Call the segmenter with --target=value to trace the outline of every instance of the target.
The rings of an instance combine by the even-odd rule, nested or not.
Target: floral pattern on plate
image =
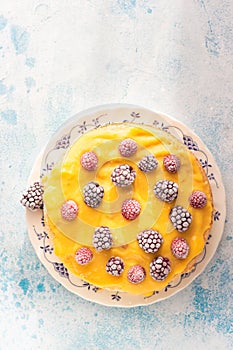
[[[103,290],[82,280],[70,273],[54,254],[52,242],[49,237],[49,233],[46,230],[42,210],[35,212],[27,211],[26,217],[29,236],[35,250],[39,258],[52,276],[65,287],[72,292],[88,300],[101,304],[109,306],[131,307],[141,305],[148,305],[167,298],[181,290],[191,283],[203,270],[214,254],[220,241],[223,230],[225,218],[225,194],[219,170],[210,152],[199,138],[194,133],[181,123],[174,119],[166,115],[159,113],[137,106],[115,104],[109,105],[101,106],[79,113],[65,123],[51,139],[42,155],[39,156],[34,165],[29,179],[29,183],[37,180],[51,171],[54,165],[65,153],[68,147],[79,137],[87,131],[108,124],[118,122],[124,122],[150,125],[161,129],[172,134],[180,140],[191,151],[195,154],[207,175],[211,186],[215,210],[213,216],[213,224],[204,249],[202,253],[197,259],[193,267],[192,271],[181,275],[168,285],[161,291],[154,291],[152,295],[147,297],[135,295],[117,291]]]

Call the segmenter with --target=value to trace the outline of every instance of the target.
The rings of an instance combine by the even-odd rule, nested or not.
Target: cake
[[[113,123],[88,131],[76,140],[67,150],[64,156],[42,180],[43,186],[42,193],[38,192],[37,207],[41,207],[41,198],[43,194],[43,207],[46,225],[53,243],[55,254],[69,271],[83,280],[102,289],[115,290],[138,295],[150,295],[163,289],[178,276],[191,270],[197,258],[202,252],[212,224],[213,207],[211,189],[205,173],[196,157],[177,139],[167,132],[150,126],[133,123]],[[24,196],[24,206],[28,199]]]

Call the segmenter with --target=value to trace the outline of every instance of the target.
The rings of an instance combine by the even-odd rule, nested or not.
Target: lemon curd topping
[[[154,291],[162,289],[178,275],[183,273],[190,264],[203,250],[207,234],[212,224],[212,198],[210,186],[207,178],[195,156],[179,141],[173,136],[159,129],[143,125],[123,123],[107,125],[90,131],[78,138],[68,150],[64,157],[43,180],[44,186],[44,198],[46,221],[52,235],[55,253],[64,264],[68,270],[84,280],[101,288],[106,288],[123,291],[134,294],[148,295]],[[147,253],[138,245],[137,236],[140,232],[151,229],[158,231],[164,240],[156,253]],[[177,232],[168,216],[174,206],[182,206],[192,215],[192,221],[186,232]],[[163,201],[156,197],[154,191],[155,184],[164,179],[178,184],[178,195],[171,203]],[[93,181],[102,186],[104,190],[103,198],[97,208],[92,208],[84,202],[83,190],[85,185]],[[132,167],[136,174],[133,184],[123,187],[117,187],[111,179],[111,175],[116,168],[126,164]],[[112,237],[112,247],[107,250],[97,251],[92,244],[93,235],[96,228],[102,226],[109,227]],[[154,280],[150,273],[150,263],[158,256],[169,258],[171,270],[166,278],[161,281]],[[121,213],[122,203],[128,199],[134,199],[140,204],[141,210],[139,215],[133,220],[127,220]],[[171,249],[172,241],[177,237],[183,237],[189,243],[189,253],[185,259],[179,259],[174,256]],[[113,276],[106,271],[106,264],[112,256],[121,258],[124,263],[124,271],[118,276]],[[66,201],[74,201],[78,206],[78,215],[73,221],[67,221],[62,217],[61,208]],[[205,207],[196,209],[189,204],[189,198],[193,191],[200,191],[206,194],[207,201]],[[129,157],[123,157],[119,151],[119,146],[124,139],[133,139],[137,145],[137,150]],[[81,164],[81,158],[85,152],[94,152],[98,159],[95,169],[90,171],[85,169]],[[131,283],[127,277],[128,271],[138,265],[145,269],[145,277],[139,284]],[[172,153],[177,156],[180,162],[179,170],[174,173],[167,171],[163,163],[164,157]],[[90,262],[82,265],[78,264],[75,258],[75,253],[82,247],[88,247],[92,252],[93,256]],[[141,160],[148,155],[153,155],[157,160],[158,164],[156,168],[148,172],[143,172],[138,165]]]

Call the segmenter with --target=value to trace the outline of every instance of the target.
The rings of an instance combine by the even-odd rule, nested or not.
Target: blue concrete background
[[[233,199],[232,175],[233,121],[232,94],[233,90],[232,73],[233,52],[232,29],[233,5],[231,0],[172,0],[167,1],[141,0],[59,0],[2,0],[0,7],[0,111],[1,167],[0,188],[1,198],[0,237],[0,349],[54,349],[58,350],[79,349],[196,349],[212,349],[229,350],[233,348],[233,302],[232,283],[233,261],[232,251],[233,223],[232,217]],[[84,300],[72,294],[54,280],[40,263],[29,241],[25,225],[24,208],[18,204],[35,158],[57,128],[72,115],[91,106],[113,102],[122,102],[142,105],[171,115],[183,122],[197,133],[212,152],[221,170],[227,194],[227,218],[223,237],[214,257],[203,273],[189,287],[167,300],[149,306],[130,309],[117,309],[104,307]]]

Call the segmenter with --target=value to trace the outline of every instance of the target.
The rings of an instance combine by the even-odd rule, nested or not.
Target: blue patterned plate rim
[[[214,207],[213,220],[213,225],[210,232],[203,251],[198,258],[192,269],[189,273],[184,273],[169,284],[161,291],[154,291],[152,295],[148,297],[133,295],[122,292],[105,290],[101,289],[82,280],[71,274],[53,252],[53,246],[46,229],[42,211],[32,212],[28,210],[26,213],[26,219],[29,236],[34,249],[40,260],[53,278],[63,285],[66,289],[87,300],[107,306],[120,307],[132,307],[152,304],[170,297],[188,286],[205,268],[212,258],[220,242],[224,227],[226,212],[225,192],[219,169],[212,155],[208,149],[197,135],[181,122],[163,113],[154,111],[140,106],[127,104],[109,104],[95,107],[81,112],[70,118],[61,126],[48,143],[44,151],[39,155],[34,164],[28,180],[28,185],[37,180],[51,170],[56,160],[64,154],[73,141],[89,130],[109,123],[124,122],[143,124],[148,124],[161,129],[172,134],[182,141],[185,146],[197,156],[209,180],[212,190]]]

